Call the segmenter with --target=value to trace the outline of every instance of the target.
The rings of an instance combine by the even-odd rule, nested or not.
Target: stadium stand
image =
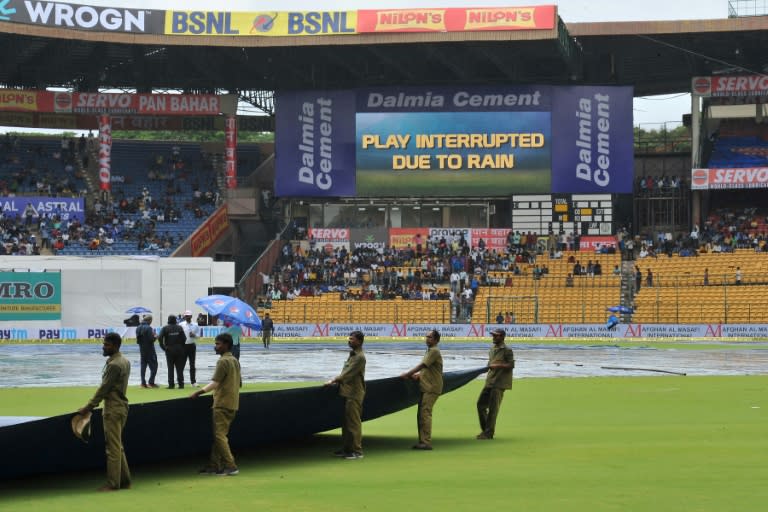
[[[102,204],[97,201],[82,230],[78,227],[64,247],[57,250],[57,254],[88,256],[151,254],[167,256],[196,229],[215,208],[219,196],[215,173],[204,171],[205,163],[202,159],[199,144],[139,141],[114,141],[111,154],[112,162],[112,204]]]
[[[682,323],[720,322],[735,323],[750,323],[761,322],[768,307],[768,259],[764,253],[748,249],[738,249],[728,253],[704,253],[697,257],[671,257],[647,258],[636,262],[645,276],[650,269],[654,277],[653,286],[648,287],[644,279],[635,296],[636,311],[632,319],[637,322]]]

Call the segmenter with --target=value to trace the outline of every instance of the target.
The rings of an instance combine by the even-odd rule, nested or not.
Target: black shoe
[[[352,453],[347,453],[344,455],[344,459],[349,460],[363,459],[364,457],[363,453],[361,452],[350,452]]]
[[[181,384],[177,387],[180,389],[184,389],[184,385],[182,384]]]
[[[412,449],[417,450],[433,450],[432,446],[424,443],[418,443],[414,445],[413,444]]]
[[[170,385],[166,388],[169,389],[175,389],[175,385]]]
[[[233,476],[239,474],[239,469],[236,467],[233,467],[229,468],[223,468],[214,473],[218,476]]]

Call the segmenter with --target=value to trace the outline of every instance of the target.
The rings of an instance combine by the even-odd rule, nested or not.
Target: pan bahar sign
[[[276,194],[295,197],[384,196],[390,197],[471,196],[506,197],[513,191],[524,193],[631,193],[633,165],[632,124],[632,87],[601,86],[563,87],[540,85],[506,87],[423,88],[419,87],[378,88],[328,92],[288,91],[277,94],[276,165]]]
[[[0,321],[55,320],[61,320],[61,274],[57,272],[0,272]]]

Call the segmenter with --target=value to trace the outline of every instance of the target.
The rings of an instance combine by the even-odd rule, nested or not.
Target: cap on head
[[[493,335],[500,334],[503,338],[506,334],[505,330],[500,328],[495,328],[490,331],[491,334]]]
[[[148,314],[145,314],[142,319],[144,322],[151,323],[153,319],[152,315]]]
[[[183,316],[190,316],[190,317],[192,316],[192,312],[189,310],[185,310],[183,314]]]

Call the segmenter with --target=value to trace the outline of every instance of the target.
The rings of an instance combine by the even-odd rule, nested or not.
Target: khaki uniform
[[[434,405],[442,392],[443,386],[443,360],[439,349],[435,346],[428,348],[422,362],[424,366],[419,373],[419,384],[421,393],[418,404],[417,421],[419,436],[419,443],[431,446],[432,413]]]
[[[107,475],[107,486],[117,489],[131,485],[131,476],[122,442],[122,432],[126,423],[128,414],[128,401],[126,394],[130,372],[130,363],[119,351],[110,356],[107,360],[102,373],[102,383],[86,406],[92,409],[98,406],[104,400],[104,405],[102,413],[105,440]]]
[[[365,373],[366,359],[362,348],[351,351],[343,367],[341,374],[334,379],[339,385],[339,394],[346,399],[342,427],[343,450],[348,453],[355,452],[362,453],[362,427],[361,423],[362,405],[365,394]]]
[[[513,350],[502,344],[497,347],[492,347],[489,352],[489,365],[493,363],[507,363],[513,366],[509,369],[503,368],[490,369],[486,377],[485,385],[477,402],[478,415],[482,433],[491,439],[494,435],[496,421],[505,389],[511,389],[514,364]]]
[[[242,382],[240,365],[231,352],[225,352],[217,362],[212,380],[219,384],[213,393],[212,419],[213,425],[213,444],[210,459],[209,466],[216,469],[235,468],[236,464],[230,449],[228,439],[229,430],[239,408],[239,393]]]

